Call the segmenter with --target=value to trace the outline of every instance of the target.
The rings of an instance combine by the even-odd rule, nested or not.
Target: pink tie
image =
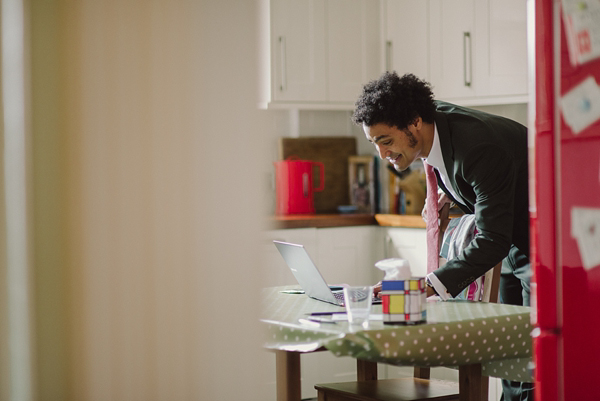
[[[427,184],[427,216],[426,227],[427,249],[427,272],[430,273],[437,269],[439,265],[439,244],[438,240],[439,236],[438,205],[437,186],[437,182],[433,166],[423,162],[425,169]]]

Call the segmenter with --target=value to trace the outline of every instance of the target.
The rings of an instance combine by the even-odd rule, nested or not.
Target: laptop
[[[310,257],[303,245],[283,242],[279,241],[273,241],[288,266],[301,287],[309,297],[325,302],[331,303],[340,306],[344,306],[343,291],[341,290],[333,291],[326,282],[318,269]],[[381,299],[373,296],[373,303],[381,303]]]

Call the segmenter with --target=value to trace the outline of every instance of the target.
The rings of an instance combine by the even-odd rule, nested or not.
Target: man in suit
[[[477,234],[459,256],[428,275],[428,295],[436,293],[443,299],[456,296],[467,286],[498,263],[503,262],[499,294],[502,303],[529,305],[529,228],[527,130],[523,125],[505,118],[435,100],[429,84],[410,74],[399,77],[396,73],[386,72],[377,80],[368,83],[357,101],[352,118],[356,124],[362,125],[367,139],[373,143],[382,159],[387,159],[400,172],[420,158],[435,168],[437,182],[442,191],[438,203],[438,211],[445,203],[454,202],[466,213],[475,215]],[[503,400],[533,400],[531,384],[503,381]]]

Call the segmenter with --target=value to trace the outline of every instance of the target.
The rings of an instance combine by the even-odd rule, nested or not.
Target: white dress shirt
[[[462,201],[462,199],[454,190],[450,182],[444,162],[441,150],[437,126],[434,121],[434,138],[432,147],[427,158],[423,160],[435,168],[438,172],[442,181],[454,198],[458,201]],[[427,275],[427,279],[431,284],[439,296],[444,301],[451,297],[446,288],[433,272]]]

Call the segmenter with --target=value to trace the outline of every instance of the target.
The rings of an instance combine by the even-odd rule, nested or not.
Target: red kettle
[[[314,192],[322,191],[325,185],[324,168],[323,163],[306,160],[302,160],[292,155],[288,159],[274,162],[275,168],[276,196],[276,215],[305,214],[315,214],[314,199]],[[320,172],[318,189],[313,187],[313,166],[317,166]]]

